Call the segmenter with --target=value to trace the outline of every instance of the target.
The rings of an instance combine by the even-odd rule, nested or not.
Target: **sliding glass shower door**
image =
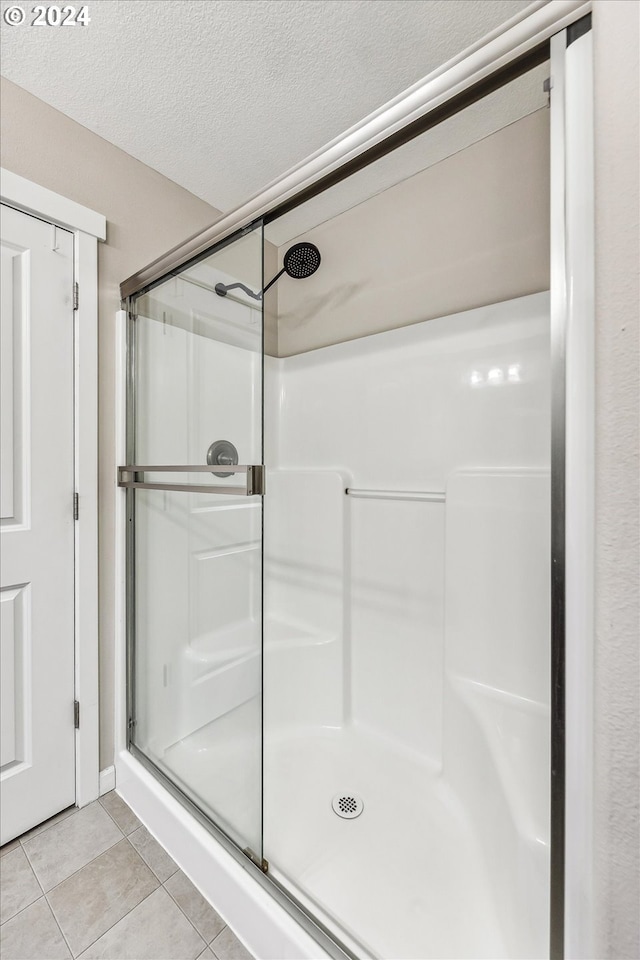
[[[136,298],[131,324],[132,362],[130,367],[128,464],[120,480],[129,485],[130,557],[135,594],[129,605],[130,735],[132,748],[149,761],[259,863],[262,857],[262,432],[262,230],[259,226],[209,257]],[[216,285],[243,284],[221,295]]]

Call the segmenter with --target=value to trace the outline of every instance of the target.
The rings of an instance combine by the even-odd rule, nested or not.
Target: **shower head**
[[[285,253],[283,260],[284,266],[269,282],[260,293],[255,293],[242,283],[236,283],[227,285],[220,283],[216,284],[215,291],[220,296],[226,296],[231,289],[241,288],[245,293],[254,299],[261,300],[264,294],[284,273],[295,279],[304,279],[315,273],[321,263],[321,256],[319,250],[314,244],[306,242],[299,242],[290,247]]]
[[[295,244],[287,250],[284,256],[284,269],[290,277],[300,279],[308,277],[315,273],[319,266],[321,261],[321,256],[319,250],[313,243],[301,242]]]

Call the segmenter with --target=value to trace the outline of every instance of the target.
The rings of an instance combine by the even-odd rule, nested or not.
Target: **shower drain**
[[[353,793],[337,793],[333,798],[332,803],[332,807],[335,813],[339,816],[346,819],[352,819],[357,817],[363,812],[363,801],[359,796]]]

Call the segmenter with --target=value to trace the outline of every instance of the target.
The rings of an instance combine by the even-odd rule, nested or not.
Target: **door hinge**
[[[79,496],[78,492],[74,492],[73,501],[73,515],[75,521],[79,520]]]
[[[78,281],[74,282],[73,295],[73,307],[74,311],[78,310],[79,304],[79,286]]]
[[[79,730],[80,724],[80,705],[78,700],[74,700],[74,728]]]
[[[548,101],[548,106],[550,105],[551,93],[553,86],[553,81],[552,77],[547,77],[543,82],[543,92],[547,93]]]

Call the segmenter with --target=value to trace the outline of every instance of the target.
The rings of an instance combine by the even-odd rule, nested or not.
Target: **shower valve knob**
[[[226,440],[221,440],[212,442],[207,451],[206,460],[207,464],[213,465],[228,466],[238,464],[238,452],[234,444]],[[235,475],[233,472],[217,472],[213,469],[212,473],[216,476],[224,478]]]

